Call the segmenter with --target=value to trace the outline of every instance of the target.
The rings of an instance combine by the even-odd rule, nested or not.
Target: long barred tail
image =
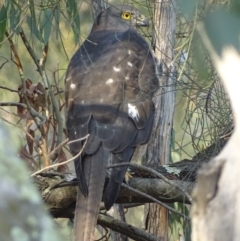
[[[83,171],[88,189],[88,193],[85,197],[80,190],[78,190],[76,206],[75,212],[74,227],[74,237],[76,241],[90,241],[94,240],[94,231],[98,216],[104,185],[106,175],[106,171],[107,161],[109,157],[109,152],[100,146],[96,153],[92,155],[88,155],[84,156],[82,160],[80,158],[79,161],[82,162]],[[80,172],[82,173],[82,169]]]

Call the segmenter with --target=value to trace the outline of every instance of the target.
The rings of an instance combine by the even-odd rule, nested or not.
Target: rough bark
[[[72,218],[72,213],[74,209],[77,190],[77,182],[70,182],[56,181],[56,179],[48,178],[48,184],[46,181],[44,190],[41,185],[38,189],[42,189],[42,195],[45,202],[47,204],[51,214],[56,218],[62,217],[63,218]],[[184,194],[169,184],[167,184],[163,181],[158,179],[142,178],[133,178],[129,183],[129,187],[136,189],[164,203],[174,203],[172,202],[190,203],[190,201],[186,198]],[[128,203],[134,203],[143,204],[147,202],[153,202],[146,196],[138,194],[126,188],[122,188],[117,199],[117,203],[127,204]],[[178,185],[191,194],[194,184],[195,183],[175,180],[171,182]],[[43,177],[39,176],[34,180],[40,185],[39,179]]]
[[[168,164],[170,159],[170,148],[171,134],[173,119],[175,92],[174,67],[172,63],[174,54],[174,45],[176,21],[175,0],[159,0],[161,1],[155,1],[154,11],[155,9],[154,20],[154,37],[153,46],[156,57],[162,67],[163,76],[160,79],[160,88],[155,97],[156,109],[155,120],[153,130],[154,130],[151,138],[150,143],[147,147],[147,153],[146,157],[147,163],[156,166],[166,164]],[[167,240],[168,214],[166,209],[156,204],[146,204],[145,209],[145,228],[151,233],[163,240]]]
[[[129,169],[133,177],[128,181],[128,186],[138,190],[157,199],[165,203],[180,202],[191,203],[181,191],[173,186],[174,185],[180,187],[187,192],[191,194],[195,181],[196,172],[201,165],[201,162],[197,162],[188,160],[185,160],[178,163],[162,166],[157,169],[158,172],[166,177],[170,180],[169,184],[148,172],[139,170],[131,167]],[[64,175],[58,173],[50,172],[40,174],[34,177],[34,181],[42,195],[43,200],[47,205],[52,215],[56,218],[63,217],[68,218],[72,218],[73,216],[76,198],[77,188],[77,180],[69,181],[65,180]],[[122,187],[118,196],[117,203],[127,204],[128,203],[133,203],[143,204],[147,202],[153,202],[145,196],[137,194],[125,187]],[[185,175],[191,173],[191,176]]]
[[[75,204],[77,188],[77,181],[69,181],[65,180],[65,175],[53,172],[48,172],[46,173],[42,173],[34,177],[34,182],[37,186],[41,194],[43,199],[48,206],[51,213],[55,218],[62,217],[72,218]],[[195,184],[197,172],[202,165],[208,162],[211,157],[220,152],[227,142],[227,139],[220,139],[218,142],[213,144],[201,152],[194,156],[192,160],[183,160],[179,162],[161,166],[155,169],[153,169],[167,178],[174,184],[179,186],[191,195],[192,189]],[[130,165],[129,170],[132,177],[127,184],[131,187],[134,188],[154,197],[163,202],[181,202],[190,203],[185,197],[184,194],[169,184],[153,175],[152,173],[141,170]],[[119,194],[117,201],[119,203],[134,203],[142,204],[150,201],[145,197],[141,196],[126,189],[122,188]]]

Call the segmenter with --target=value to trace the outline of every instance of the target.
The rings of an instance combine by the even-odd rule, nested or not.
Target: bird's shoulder
[[[88,37],[83,43],[80,47],[75,54],[76,57],[81,57],[81,58],[86,56],[88,57],[92,55],[96,56],[96,53],[100,52],[101,54],[112,51],[112,49],[120,48],[124,51],[124,48],[133,46],[138,49],[141,49],[141,51],[148,51],[150,47],[146,40],[135,30],[133,29],[129,29],[129,30],[117,32],[118,31],[109,30],[103,31],[105,30],[91,32]]]
[[[133,28],[129,28],[128,30],[122,31],[108,30],[92,31],[89,35],[87,39],[94,41],[96,40],[98,42],[104,42],[107,40],[111,40],[112,43],[117,43],[120,41],[124,42],[126,41],[130,41],[135,42],[142,45],[143,44],[147,44],[147,43],[143,36],[137,32],[138,31]]]

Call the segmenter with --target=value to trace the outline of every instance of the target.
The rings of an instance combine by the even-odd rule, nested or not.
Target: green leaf
[[[75,1],[76,0],[71,0],[73,1],[67,1],[66,8],[67,6],[67,11],[69,19],[72,23],[72,28],[74,35],[75,44],[77,44],[79,43],[80,35],[80,18],[77,5]]]
[[[42,35],[42,40],[45,45],[48,42],[51,32],[52,23],[53,15],[52,11],[50,9],[46,9],[41,12],[40,23],[40,32]]]
[[[10,27],[12,32],[16,32],[18,33],[20,21],[20,17],[21,13],[20,9],[16,9],[13,4],[12,6],[11,4],[10,9]]]
[[[41,38],[40,33],[38,29],[36,24],[36,20],[30,16],[27,16],[27,23],[29,28],[31,32],[37,39],[41,41]]]
[[[0,14],[0,48],[2,43],[3,42],[7,26],[7,9],[4,5],[1,7]]]
[[[58,39],[59,33],[60,32],[59,28],[60,18],[60,14],[59,7],[55,7],[54,12],[55,26],[56,35],[56,39]]]
[[[40,32],[39,31],[37,25],[35,10],[33,1],[29,1],[30,5],[29,7],[30,11],[30,16],[27,16],[27,24],[32,34],[40,41],[42,41],[41,38]]]
[[[31,17],[36,24],[36,17],[34,3],[32,0],[30,2],[29,0],[29,5],[30,3],[29,7],[31,15]]]

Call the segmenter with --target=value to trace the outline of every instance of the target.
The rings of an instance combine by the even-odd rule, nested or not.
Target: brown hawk
[[[108,211],[111,208],[116,199],[127,168],[122,167],[106,169],[108,164],[115,164],[130,161],[136,146],[147,142],[151,133],[154,114],[154,108],[152,97],[158,86],[158,79],[156,75],[154,58],[147,42],[135,29],[139,26],[148,26],[148,20],[133,6],[121,5],[123,6],[111,6],[99,14],[95,21],[88,37],[74,55],[71,60],[68,67],[66,77],[67,129],[70,141],[90,135],[82,156],[75,159],[75,167],[80,189],[76,206],[75,233],[77,240],[87,241],[92,240],[101,200],[102,198]],[[80,141],[70,144],[71,153],[76,156],[84,144]],[[106,176],[108,181],[105,185]]]

